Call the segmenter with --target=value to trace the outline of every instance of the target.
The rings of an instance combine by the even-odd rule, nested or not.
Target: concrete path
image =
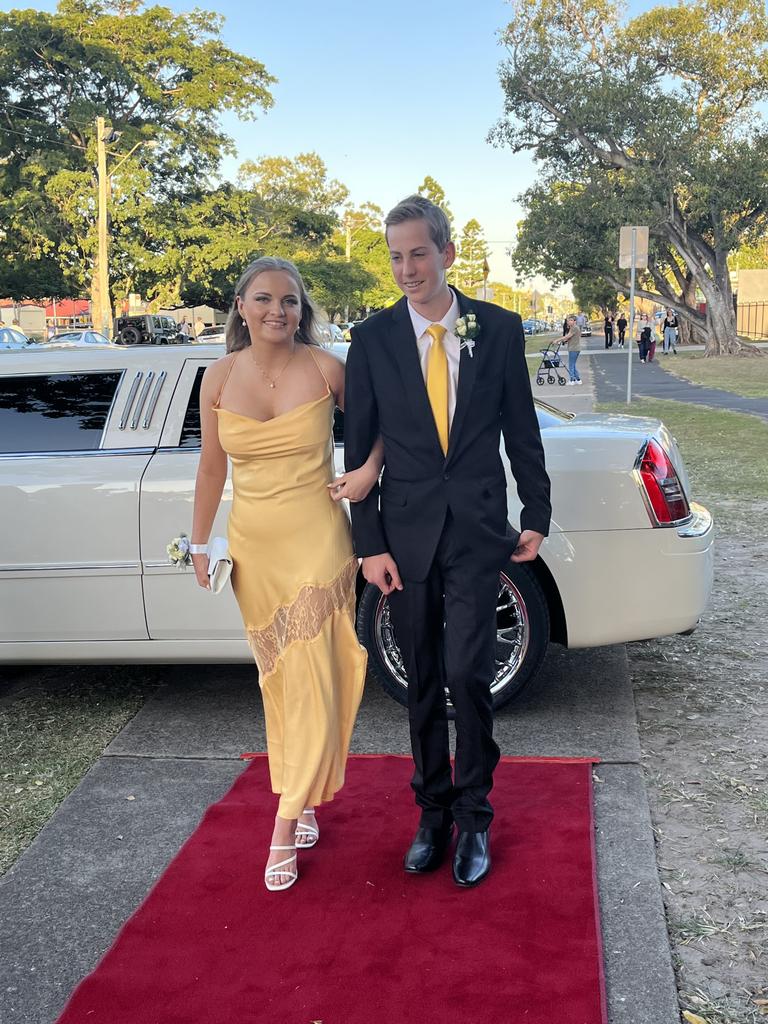
[[[207,806],[221,796],[243,768],[240,752],[264,749],[263,715],[254,669],[248,666],[169,666],[165,684],[123,730],[0,884],[0,1020],[5,1024],[51,1024],[78,980],[90,971],[196,825]],[[603,760],[595,769],[596,839],[610,1024],[679,1024],[679,1013],[648,805],[642,777],[633,699],[624,647],[568,652],[552,647],[534,691],[518,706],[498,713],[496,733],[503,754],[598,756]],[[353,739],[355,752],[408,752],[407,713],[369,681]]]
[[[768,421],[768,398],[748,398],[726,390],[703,386],[686,381],[664,370],[664,362],[676,359],[674,355],[661,355],[659,346],[653,363],[640,363],[636,349],[633,353],[632,380],[632,396],[638,397],[673,400],[727,410],[752,414]],[[599,349],[593,343],[586,355],[592,366],[597,402],[622,402],[626,400],[627,364],[627,350]]]

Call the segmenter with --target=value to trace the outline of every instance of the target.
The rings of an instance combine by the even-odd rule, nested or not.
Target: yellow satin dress
[[[355,584],[358,564],[353,552],[349,522],[343,506],[332,501],[326,486],[334,477],[332,429],[335,401],[326,377],[326,394],[265,422],[221,408],[221,396],[238,355],[234,356],[214,407],[217,413],[219,441],[232,462],[233,499],[228,526],[228,541],[233,562],[232,583],[259,672],[266,722],[268,757],[272,790],[281,796],[277,813],[285,819],[296,819],[305,808],[330,800],[343,784],[350,739],[364,685],[367,655],[354,630]]]

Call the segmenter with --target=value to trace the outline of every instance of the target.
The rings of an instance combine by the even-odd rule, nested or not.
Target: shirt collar
[[[448,334],[455,335],[455,325],[460,313],[457,294],[451,289],[453,300],[449,309],[443,318],[437,322],[444,326]],[[424,317],[414,309],[409,300],[407,304],[415,335],[417,340],[420,339],[430,325],[435,322]]]

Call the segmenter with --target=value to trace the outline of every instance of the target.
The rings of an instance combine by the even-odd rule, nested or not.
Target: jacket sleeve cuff
[[[521,531],[530,530],[541,534],[545,537],[549,536],[550,520],[541,517],[524,509],[521,515]]]

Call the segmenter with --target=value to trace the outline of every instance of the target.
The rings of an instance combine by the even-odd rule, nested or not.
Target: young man
[[[461,886],[477,885],[490,871],[489,825],[494,814],[488,798],[499,750],[493,739],[491,684],[495,673],[496,611],[500,571],[508,561],[534,560],[550,523],[549,483],[524,353],[524,336],[520,317],[492,304],[473,300],[447,287],[446,272],[456,257],[445,213],[422,196],[412,196],[397,205],[385,219],[393,276],[405,297],[352,329],[345,393],[345,445],[347,470],[362,466],[378,436],[383,437],[385,466],[381,482],[363,502],[352,504],[353,537],[366,579],[388,596],[393,624],[408,676],[409,721],[415,770],[412,785],[422,814],[416,836],[404,859],[407,872],[433,871],[442,862],[457,824],[458,838],[453,864],[454,881]],[[506,479],[499,449],[501,433],[523,506],[520,534],[507,523]],[[454,776],[450,765],[445,686],[455,707],[457,740]]]

